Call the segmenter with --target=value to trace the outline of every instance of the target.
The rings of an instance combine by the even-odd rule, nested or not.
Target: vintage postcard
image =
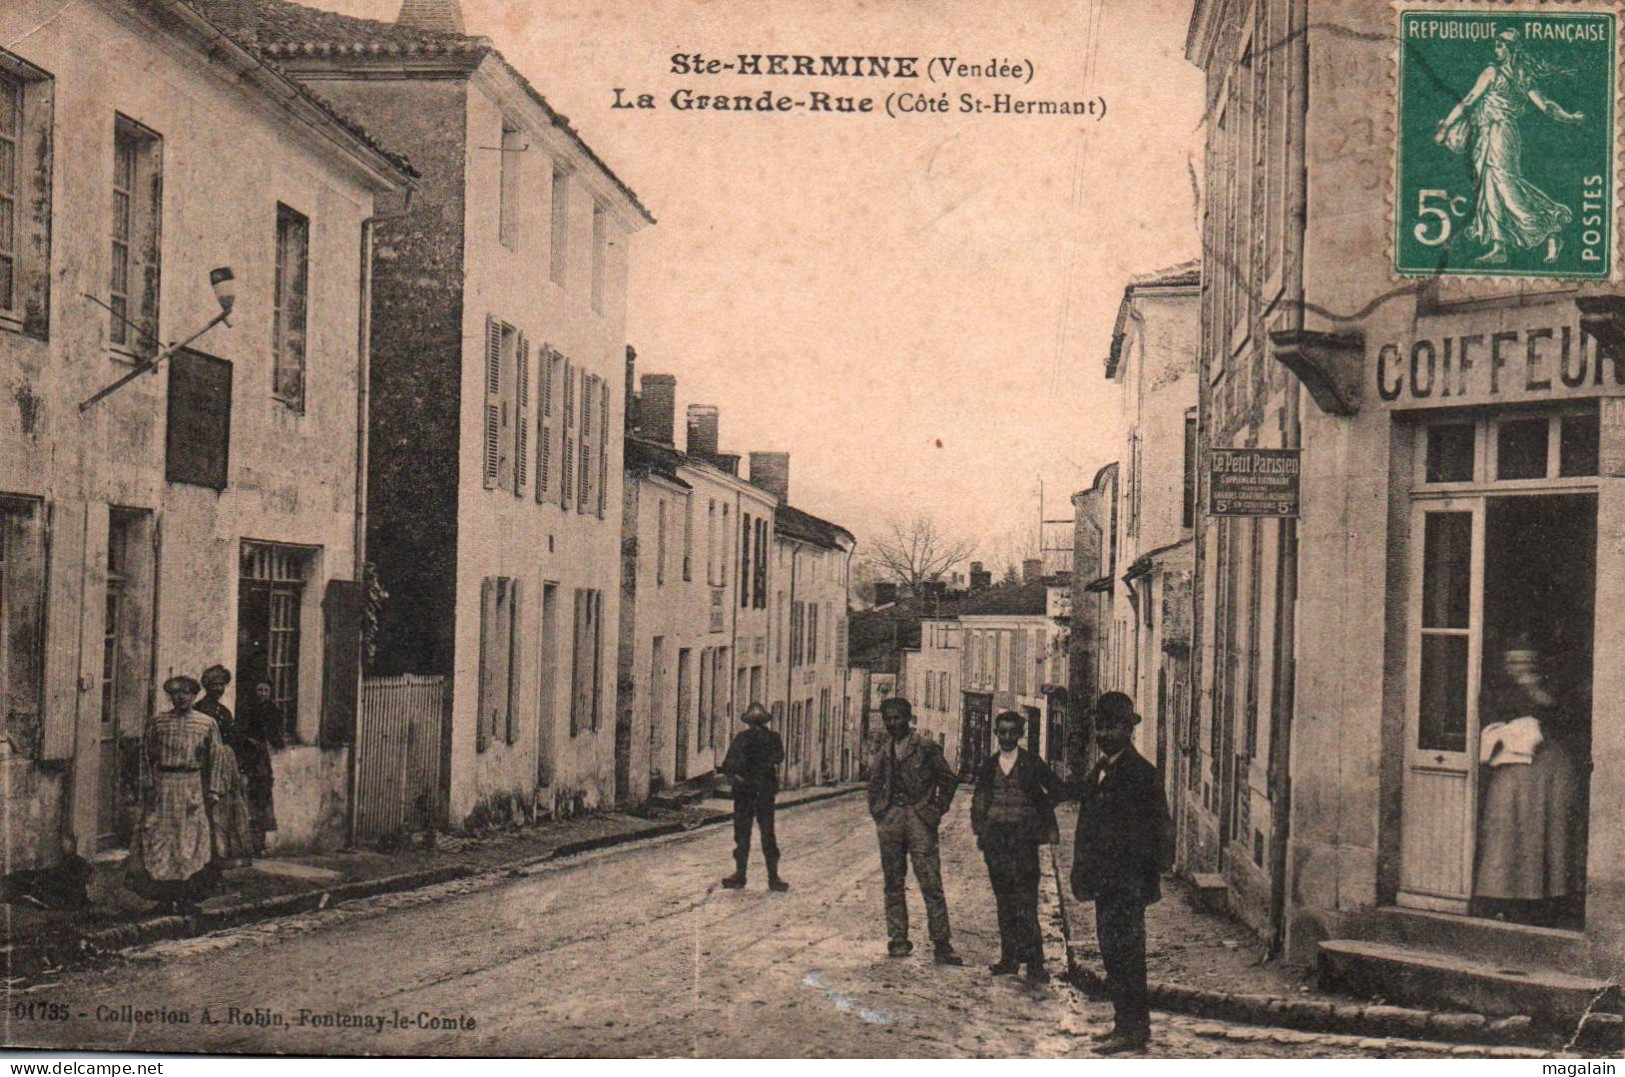
[[[647,0],[7,0],[0,4],[0,854],[5,1050],[352,1057],[1525,1059],[1546,1073],[1612,1073],[1625,1023],[1625,291],[1620,290],[1621,16],[1619,0]]]

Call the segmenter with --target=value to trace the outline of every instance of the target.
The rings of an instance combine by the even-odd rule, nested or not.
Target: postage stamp
[[[1541,278],[1581,281],[1609,281],[1617,270],[1618,13],[1610,7],[1542,5],[1533,9],[1439,4],[1399,9],[1393,267],[1399,275]]]

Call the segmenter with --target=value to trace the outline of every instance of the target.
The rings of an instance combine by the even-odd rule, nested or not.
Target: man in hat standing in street
[[[936,964],[963,965],[963,961],[952,947],[938,851],[938,827],[957,790],[958,777],[947,763],[939,745],[912,732],[912,707],[906,699],[892,696],[881,703],[881,716],[888,736],[870,760],[869,808],[877,826],[884,882],[884,899],[890,957],[903,957],[911,953],[905,890],[907,866],[912,861],[915,877],[925,903]]]
[[[1147,984],[1145,908],[1160,899],[1160,874],[1173,866],[1173,836],[1164,789],[1157,768],[1138,754],[1131,742],[1133,728],[1140,720],[1129,697],[1119,691],[1102,694],[1096,706],[1095,738],[1102,757],[1081,782],[1074,783],[1080,802],[1070,883],[1077,900],[1094,902],[1097,936],[1115,1018],[1113,1029],[1096,1035],[1098,1052],[1112,1054],[1143,1049],[1150,1037],[1149,994]]]
[[[770,713],[759,703],[752,703],[741,717],[747,728],[734,737],[720,769],[731,780],[734,799],[735,873],[720,880],[723,888],[740,889],[746,884],[753,821],[760,828],[762,849],[767,868],[769,890],[782,892],[790,887],[778,874],[780,852],[775,835],[775,800],[778,787],[777,767],[784,759],[784,748],[779,734],[768,727]]]

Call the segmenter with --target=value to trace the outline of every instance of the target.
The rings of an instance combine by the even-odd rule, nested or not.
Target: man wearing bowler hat
[[[1095,738],[1102,757],[1081,782],[1074,783],[1080,801],[1071,878],[1072,891],[1079,901],[1094,901],[1097,936],[1115,1016],[1113,1028],[1096,1036],[1099,1053],[1114,1054],[1142,1049],[1150,1038],[1149,995],[1147,986],[1145,908],[1160,899],[1160,874],[1172,868],[1173,838],[1164,789],[1157,768],[1137,753],[1130,740],[1138,720],[1131,698],[1119,691],[1102,694],[1096,706]]]
[[[907,867],[911,863],[925,904],[936,964],[964,965],[952,946],[938,850],[938,827],[957,790],[958,777],[947,763],[940,746],[912,731],[912,707],[906,699],[892,696],[880,705],[887,736],[870,761],[869,807],[877,826],[884,883],[884,904],[889,941],[888,955],[905,958],[914,948],[908,938],[908,916],[905,892]]]

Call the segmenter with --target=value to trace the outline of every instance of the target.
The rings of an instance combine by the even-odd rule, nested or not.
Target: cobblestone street
[[[986,974],[998,950],[991,894],[967,825],[968,796],[961,796],[944,827],[944,869],[956,941],[967,967],[932,966],[917,893],[909,893],[918,949],[908,960],[886,958],[878,856],[861,795],[784,811],[779,820],[790,894],[769,894],[759,869],[745,892],[723,891],[716,882],[730,865],[726,827],[658,839],[517,872],[490,874],[198,938],[155,944],[111,971],[84,970],[13,999],[43,1018],[64,1004],[67,1021],[10,1019],[6,1039],[15,1044],[230,1052],[722,1056],[1088,1056],[1087,1034],[1106,1026],[1110,1011],[1058,981],[1042,988]],[[1353,1057],[1450,1055],[1448,1046],[1250,1028],[1157,1014],[1151,1054],[1166,1057]],[[1053,884],[1046,878],[1043,915],[1052,970],[1063,968]]]

